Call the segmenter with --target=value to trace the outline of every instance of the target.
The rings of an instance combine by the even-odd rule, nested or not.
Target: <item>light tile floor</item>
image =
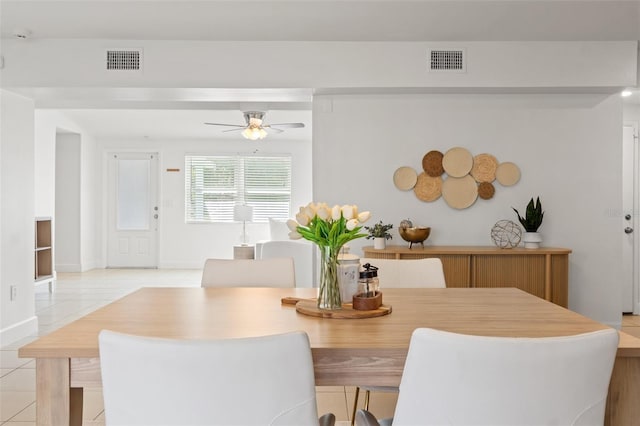
[[[58,273],[55,293],[49,293],[46,285],[37,286],[35,293],[35,308],[39,323],[38,334],[0,348],[0,426],[35,426],[35,361],[28,359],[17,358],[17,349],[42,335],[47,334],[139,288],[148,286],[175,287],[195,287],[200,286],[201,270],[179,270],[97,269],[83,273]],[[333,412],[336,416],[339,424],[348,426],[355,391],[353,387],[317,387],[318,408],[320,413]],[[83,425],[102,426],[104,422],[102,395],[100,389],[84,389]],[[392,416],[396,401],[397,394],[380,393],[372,395],[370,404],[371,410],[378,418]]]

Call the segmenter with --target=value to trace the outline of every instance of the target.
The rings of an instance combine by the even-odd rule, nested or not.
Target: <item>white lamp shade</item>
[[[246,205],[234,205],[234,220],[237,221],[249,221],[249,222],[253,220],[253,207]]]

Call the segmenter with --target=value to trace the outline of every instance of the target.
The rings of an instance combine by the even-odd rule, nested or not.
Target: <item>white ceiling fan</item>
[[[222,131],[225,132],[242,131],[242,135],[246,138],[252,140],[264,139],[268,134],[267,129],[279,133],[285,131],[282,129],[295,128],[301,128],[305,127],[304,123],[290,123],[264,124],[263,120],[266,113],[259,111],[248,111],[243,113],[246,124],[245,125],[241,125],[218,123],[211,123],[207,122],[203,124],[218,126],[235,127],[232,129]]]

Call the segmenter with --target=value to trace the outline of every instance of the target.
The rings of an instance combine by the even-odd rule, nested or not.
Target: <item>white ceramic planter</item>
[[[386,248],[386,239],[384,238],[374,238],[374,249],[376,249],[381,250]]]
[[[540,233],[536,232],[525,232],[523,235],[522,240],[524,244],[524,247],[528,249],[536,249],[540,247],[540,243],[542,242],[542,238]]]

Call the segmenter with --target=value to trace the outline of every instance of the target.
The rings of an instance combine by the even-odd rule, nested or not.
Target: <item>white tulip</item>
[[[353,206],[353,218],[357,218],[358,216],[358,209],[357,205],[353,205],[352,208]]]
[[[295,231],[290,231],[288,235],[290,239],[295,240],[301,239],[302,237],[303,236],[299,233]]]
[[[297,227],[299,226],[298,222],[292,219],[289,219],[286,223],[290,231],[297,231]]]
[[[371,217],[371,213],[369,211],[365,211],[358,214],[358,221],[361,223],[363,223],[367,221]]]
[[[331,211],[331,213],[332,219],[335,221],[339,220],[341,216],[341,209],[339,205],[334,205]]]
[[[304,210],[304,214],[309,218],[313,218],[316,214],[316,207],[313,203],[309,203],[305,208]]]
[[[347,221],[346,226],[347,230],[351,231],[356,228],[359,224],[358,220],[356,219],[351,219]]]
[[[327,220],[330,216],[331,213],[330,212],[328,208],[324,206],[319,206],[316,212],[316,215],[322,220]]]
[[[309,223],[310,219],[309,215],[308,217],[305,213],[298,213],[296,216],[296,220],[300,225],[301,226],[307,226]]]
[[[353,206],[349,205],[343,205],[341,209],[342,211],[343,217],[347,220],[353,219],[354,218],[353,211]]]

